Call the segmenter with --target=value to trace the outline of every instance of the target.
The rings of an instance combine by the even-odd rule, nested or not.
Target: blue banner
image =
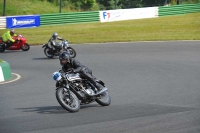
[[[25,28],[32,27],[36,27],[40,26],[40,15],[34,15],[32,16],[12,16],[6,17],[6,28]]]

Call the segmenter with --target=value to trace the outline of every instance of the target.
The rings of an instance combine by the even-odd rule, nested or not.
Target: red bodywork
[[[15,36],[11,37],[15,40],[19,40],[17,41],[16,41],[12,44],[13,45],[6,49],[7,50],[20,50],[22,46],[26,44],[26,38],[21,35],[20,33],[18,36]],[[4,41],[2,39],[0,36],[0,43]]]

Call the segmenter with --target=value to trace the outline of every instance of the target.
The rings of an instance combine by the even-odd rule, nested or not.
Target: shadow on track
[[[15,110],[22,110],[22,112],[34,112],[42,114],[56,114],[67,113],[66,109],[65,111],[61,106],[45,106],[41,107],[37,107],[23,108],[18,108]]]
[[[21,52],[25,52],[27,51],[17,50],[7,50],[3,52],[0,52],[0,54],[5,54],[14,53]]]
[[[59,58],[52,58],[42,57],[40,58],[32,58],[32,60],[54,60]]]
[[[61,107],[62,106],[44,106],[42,107],[38,107],[22,108],[18,108],[15,110],[22,110],[22,112],[34,112],[42,114],[58,114],[71,113],[69,112]],[[83,109],[95,107],[102,107],[98,105],[81,105],[81,109]]]

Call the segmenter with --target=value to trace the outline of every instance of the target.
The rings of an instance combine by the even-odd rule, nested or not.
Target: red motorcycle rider
[[[15,34],[15,30],[13,29],[10,30],[5,32],[2,36],[1,38],[0,36],[0,52],[4,52],[6,50],[19,50],[21,49],[23,51],[28,51],[30,49],[30,45],[26,42],[26,38],[20,34],[18,35]]]
[[[15,34],[15,30],[14,29],[10,29],[10,30],[5,32],[2,36],[3,41],[6,45],[6,48],[8,48],[17,40],[15,40],[11,37],[18,36]]]

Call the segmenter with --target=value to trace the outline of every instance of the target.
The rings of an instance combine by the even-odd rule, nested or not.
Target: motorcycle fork
[[[69,94],[69,96],[66,100],[71,104],[73,101],[71,99],[71,94],[69,90],[69,85],[67,84],[64,88],[63,90],[65,90],[63,91]]]
[[[69,89],[69,85],[68,84],[64,87],[63,91],[64,89],[64,92],[68,93],[70,98],[71,96]]]

